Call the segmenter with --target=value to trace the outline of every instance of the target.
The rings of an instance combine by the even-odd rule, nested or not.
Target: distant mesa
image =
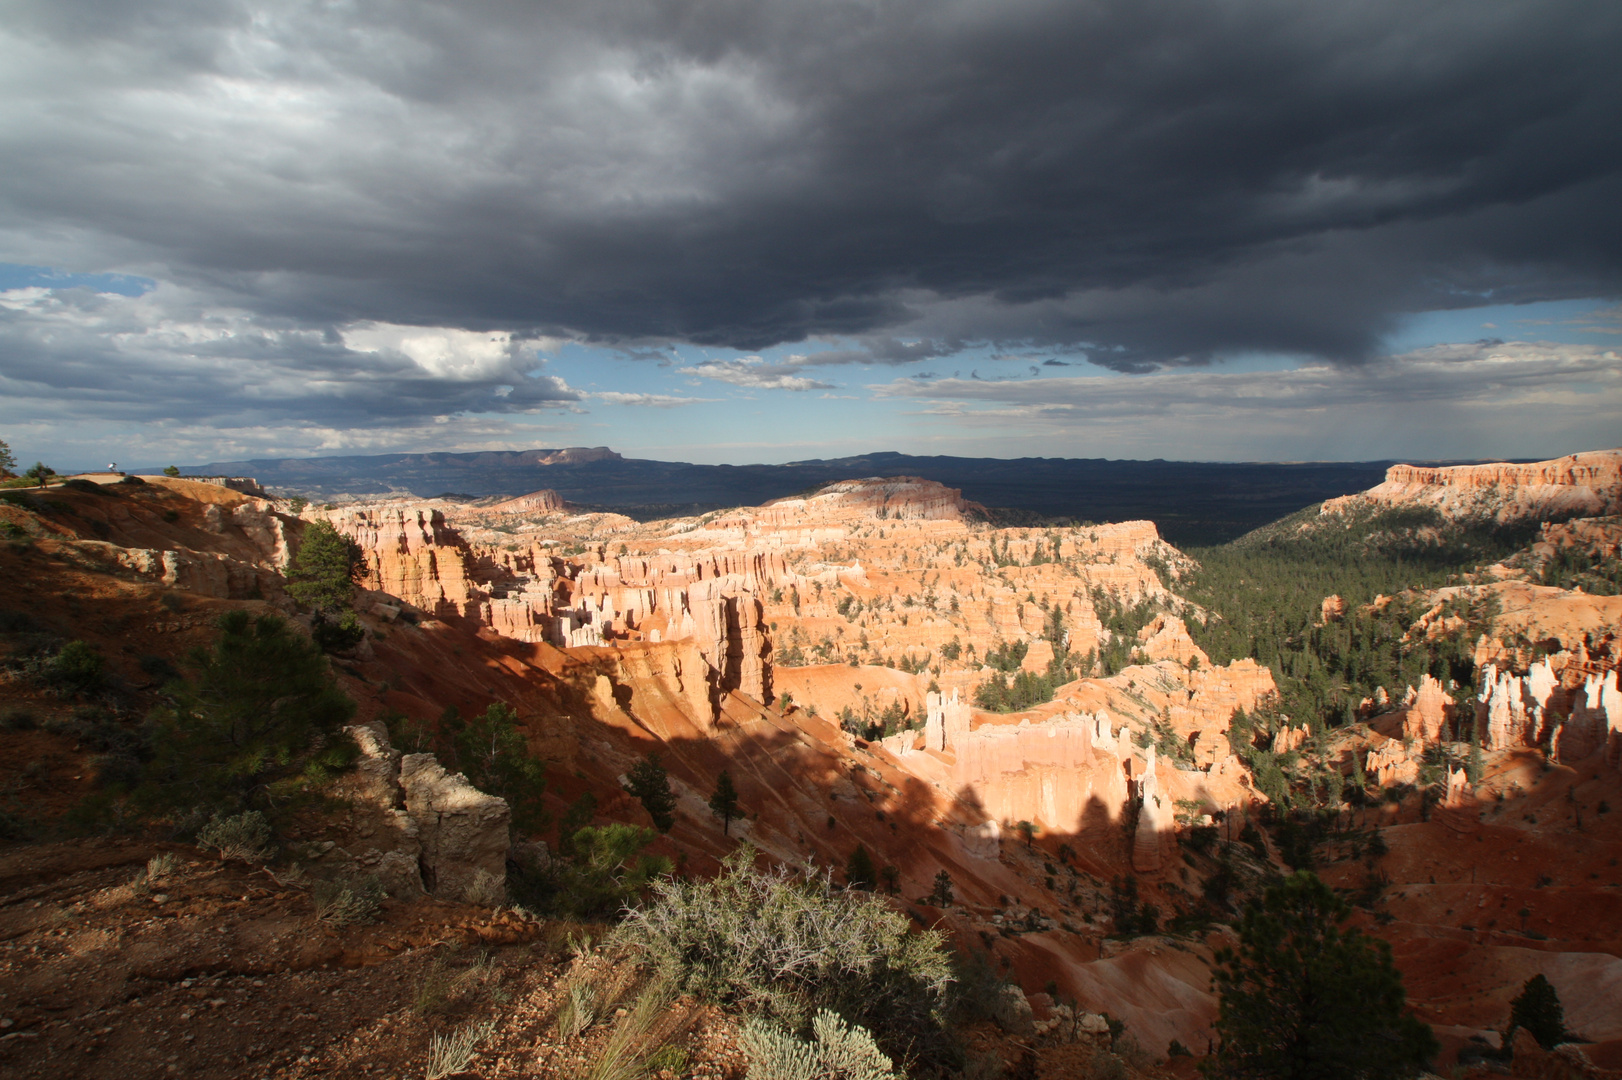
[[[516,452],[492,452],[485,454],[461,455],[475,460],[469,464],[479,465],[495,463],[508,464],[524,463],[537,465],[582,464],[600,461],[623,461],[623,456],[607,447],[594,447],[570,447],[555,449],[539,449]]]
[[[1535,463],[1495,463],[1439,467],[1399,464],[1388,468],[1385,481],[1368,491],[1323,502],[1321,515],[1345,514],[1362,508],[1431,507],[1452,519],[1491,519],[1499,522],[1579,516],[1601,516],[1622,513],[1622,448],[1580,453]]]
[[[963,520],[969,511],[985,512],[985,507],[963,500],[961,490],[915,476],[886,478],[874,477],[836,482],[825,486],[810,495],[774,500],[759,508],[752,516],[763,524],[790,524],[805,520],[859,518],[911,520]]]

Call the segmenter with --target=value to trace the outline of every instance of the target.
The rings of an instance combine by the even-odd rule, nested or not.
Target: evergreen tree
[[[1537,974],[1526,981],[1521,992],[1511,1003],[1512,1009],[1509,1026],[1504,1036],[1505,1046],[1511,1045],[1516,1029],[1524,1027],[1544,1049],[1550,1049],[1564,1040],[1566,1035],[1562,1005],[1554,988],[1542,974]]]
[[[727,771],[723,770],[718,776],[715,790],[710,799],[708,805],[714,815],[722,819],[724,835],[729,835],[730,821],[741,816],[737,792]]]
[[[1221,995],[1217,1028],[1222,1043],[1203,1066],[1205,1076],[1227,1080],[1382,1080],[1418,1074],[1439,1048],[1429,1028],[1406,1011],[1401,976],[1392,963],[1388,944],[1341,927],[1351,910],[1311,872],[1302,871],[1267,889],[1262,902],[1249,905],[1239,924],[1240,946],[1218,951],[1212,984]]]
[[[56,475],[56,470],[37,461],[32,467],[24,473],[25,477],[33,481],[41,488],[46,487],[50,478]]]
[[[165,476],[173,478],[177,478],[181,475],[181,471],[177,465],[172,464],[165,467],[162,471]]]
[[[544,765],[529,754],[527,741],[517,725],[517,715],[505,703],[494,703],[482,714],[458,729],[452,739],[456,765],[479,790],[503,798],[510,807],[512,828],[519,833],[533,833],[544,827],[549,819],[542,802],[546,785]]]
[[[954,902],[953,883],[949,873],[944,869],[940,869],[934,879],[934,885],[930,898],[931,902],[938,907],[948,907]]]
[[[352,761],[356,747],[337,730],[353,716],[356,705],[340,691],[321,652],[274,615],[253,618],[241,610],[226,613],[219,620],[220,635],[212,649],[196,649],[186,662],[194,677],[170,685],[166,691],[174,704],[155,713],[154,757],[142,792],[149,802],[233,809],[267,806],[280,790],[295,788],[304,780],[314,781]]]
[[[656,828],[661,832],[669,832],[675,821],[676,796],[670,786],[666,771],[657,752],[651,752],[628,771],[625,790],[639,801],[651,817]]]
[[[363,570],[361,553],[354,541],[339,534],[329,521],[319,520],[308,524],[292,563],[287,590],[300,603],[322,612],[344,612],[350,609],[355,584]]]
[[[592,792],[586,791],[572,803],[559,822],[557,850],[560,856],[567,858],[574,855],[574,838],[579,832],[590,824],[595,815],[598,801]]]
[[[342,652],[358,645],[365,632],[351,609],[354,586],[363,570],[362,555],[354,541],[339,534],[329,521],[319,520],[308,525],[292,564],[287,589],[294,598],[313,609],[312,637],[325,652]]]
[[[17,462],[9,446],[4,440],[0,440],[0,477],[8,476],[15,472]]]
[[[876,870],[871,857],[863,845],[858,845],[848,861],[845,872],[848,887],[873,891],[876,881]]]
[[[1040,831],[1041,827],[1027,820],[1021,820],[1016,824],[1016,828],[1019,832],[1024,840],[1028,850],[1032,847],[1034,835]]]

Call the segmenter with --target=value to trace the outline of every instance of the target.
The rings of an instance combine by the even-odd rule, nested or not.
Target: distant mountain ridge
[[[1177,545],[1221,543],[1311,504],[1366,490],[1383,481],[1390,462],[1229,463],[1048,458],[1007,459],[909,455],[887,452],[768,465],[710,465],[627,458],[603,446],[527,450],[256,459],[182,467],[183,474],[251,475],[272,491],[328,501],[383,494],[407,496],[516,497],[545,487],[576,506],[617,511],[646,519],[738,506],[755,506],[835,482],[868,477],[918,476],[961,490],[964,498],[992,508],[994,516],[1010,524],[1042,524],[1047,518],[1097,522],[1152,519],[1166,538]]]

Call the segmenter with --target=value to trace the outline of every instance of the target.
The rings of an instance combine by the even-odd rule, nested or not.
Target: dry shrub
[[[358,878],[317,882],[312,892],[317,920],[340,927],[374,921],[386,893],[376,875],[368,875]]]
[[[273,853],[271,846],[272,830],[265,816],[256,810],[232,815],[215,814],[197,833],[197,843],[199,847],[216,850],[222,860],[265,861]]]

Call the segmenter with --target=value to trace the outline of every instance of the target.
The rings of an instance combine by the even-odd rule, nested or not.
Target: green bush
[[[1551,1049],[1567,1038],[1564,1023],[1563,1007],[1555,989],[1543,974],[1536,974],[1526,981],[1521,992],[1512,1002],[1511,1020],[1503,1041],[1505,1046],[1512,1045],[1515,1029],[1524,1027],[1544,1049]]]
[[[532,910],[582,919],[605,919],[613,917],[644,891],[652,880],[671,871],[672,865],[667,857],[638,854],[658,836],[652,829],[622,824],[610,824],[599,827],[580,827],[569,838],[568,853],[539,864],[521,862],[510,868],[506,886],[515,901]]]
[[[1238,925],[1239,947],[1217,950],[1212,984],[1219,993],[1218,1051],[1201,1066],[1211,1080],[1270,1080],[1309,1076],[1326,1080],[1386,1080],[1419,1074],[1439,1049],[1431,1029],[1406,1010],[1401,975],[1392,963],[1389,945],[1345,925],[1351,909],[1311,872],[1300,871],[1267,889],[1261,901],[1249,905]]]
[[[322,651],[328,653],[344,653],[358,646],[365,636],[365,630],[354,613],[348,610],[335,618],[329,618],[323,611],[317,611],[312,618],[311,638]]]
[[[652,819],[656,828],[661,832],[669,832],[675,822],[676,796],[669,784],[667,773],[657,752],[650,752],[643,760],[635,764],[628,772],[625,790],[639,801]]]
[[[529,754],[527,740],[518,726],[516,713],[504,703],[494,703],[483,714],[464,724],[454,711],[448,710],[442,724],[450,732],[452,756],[457,767],[478,790],[506,799],[512,814],[512,828],[520,834],[533,834],[543,828],[549,820],[542,801],[546,785],[544,764]]]
[[[339,927],[374,921],[386,894],[378,878],[373,874],[354,879],[342,879],[318,882],[311,891],[317,920]]]
[[[332,524],[325,520],[317,520],[306,527],[288,574],[287,590],[296,600],[318,611],[338,612],[348,610],[353,597],[354,585],[363,571],[363,556],[354,541],[339,534]]]
[[[125,791],[139,783],[144,773],[145,763],[151,759],[151,728],[147,725],[133,725],[121,722],[110,714],[96,708],[79,707],[70,718],[46,722],[47,730],[69,737],[96,754],[93,760],[97,786]]]
[[[50,660],[44,665],[41,675],[47,686],[60,695],[90,694],[100,689],[105,683],[104,660],[100,653],[83,641],[75,640],[69,642]]]
[[[826,876],[799,881],[783,869],[763,873],[753,868],[754,850],[745,846],[726,860],[718,877],[707,881],[661,880],[653,883],[651,903],[629,912],[617,935],[679,989],[711,1001],[731,1003],[758,1010],[798,1028],[823,1008],[870,1029],[891,1056],[901,1058],[938,1052],[945,1044],[941,1028],[952,965],[939,931],[909,932],[909,920],[874,895],[836,892]]]

